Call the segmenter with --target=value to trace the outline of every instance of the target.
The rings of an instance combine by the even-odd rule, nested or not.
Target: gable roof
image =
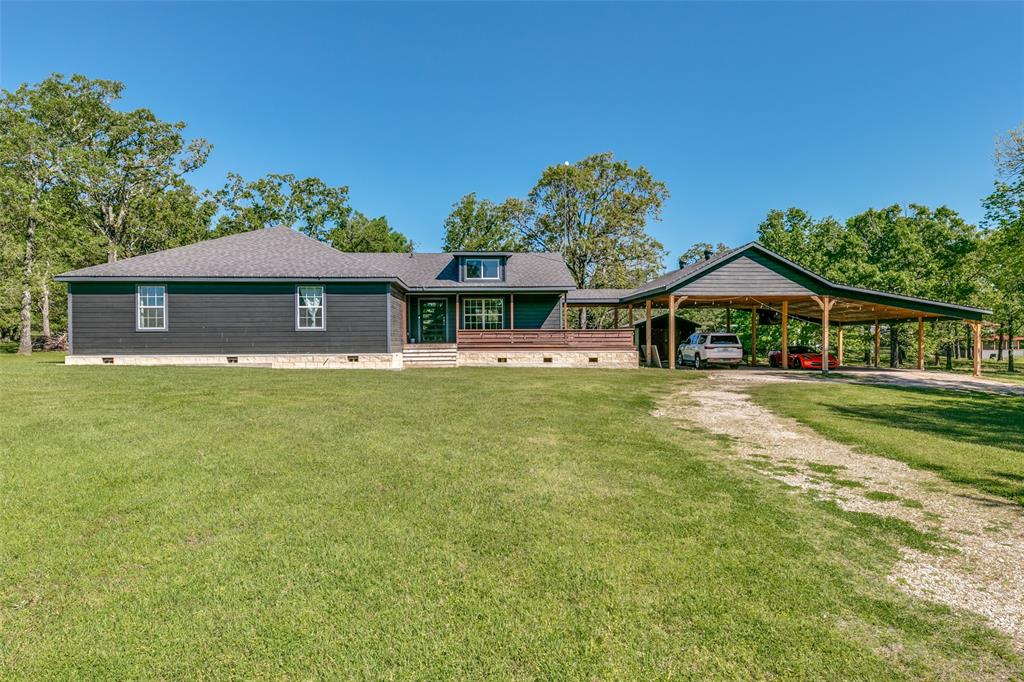
[[[459,282],[457,253],[365,253],[355,254],[359,259],[379,269],[395,274],[411,289],[442,289],[451,288],[494,289],[525,288],[566,290],[575,289],[575,282],[560,254],[543,252],[506,253],[505,281],[485,281]]]
[[[183,246],[63,273],[56,278],[61,281],[114,278],[119,279],[215,279],[219,278],[258,279],[326,279],[330,278],[392,280],[395,276],[285,226],[278,226],[199,242]]]
[[[218,238],[63,273],[55,278],[60,281],[143,280],[177,279],[190,280],[232,279],[393,281],[407,289],[499,289],[522,288],[566,291],[575,288],[575,283],[561,255],[556,253],[513,253],[507,255],[506,280],[498,282],[458,282],[458,260],[453,253],[357,253],[343,252],[285,226],[278,226]]]

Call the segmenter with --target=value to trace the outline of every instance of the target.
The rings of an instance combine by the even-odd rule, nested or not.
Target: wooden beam
[[[515,321],[514,298],[514,293],[510,293],[510,307],[509,328],[515,330]]]
[[[924,370],[925,355],[924,357],[924,324],[923,317],[919,316],[918,319],[917,342],[917,370]]]
[[[670,295],[669,300],[669,307],[668,312],[669,316],[668,323],[668,344],[667,348],[669,356],[668,361],[669,369],[675,369],[676,363],[676,301],[675,297]]]
[[[633,326],[635,321],[634,318],[634,309],[632,304],[628,304],[628,315],[629,323],[631,327]]]
[[[756,366],[757,362],[757,318],[758,308],[751,308],[751,343],[750,366]]]
[[[973,377],[981,377],[981,359],[982,353],[981,330],[981,321],[971,322],[973,335],[973,354],[972,361]]]
[[[840,326],[837,329],[837,357],[838,365],[841,366],[844,364],[844,328]]]
[[[789,369],[788,354],[788,319],[789,315],[788,308],[788,301],[783,301],[781,315],[781,369]]]
[[[873,354],[873,366],[877,368],[880,364],[880,325],[877,319],[874,322],[874,331]]]
[[[460,309],[460,295],[457,293],[455,296],[455,338],[456,344],[458,343],[459,331],[461,326]]]
[[[645,305],[646,313],[646,327],[645,331],[646,349],[645,354],[647,367],[652,365],[652,300],[647,300]]]
[[[829,371],[829,356],[830,344],[829,321],[829,312],[837,300],[826,296],[813,296],[812,299],[818,304],[821,309],[822,343],[821,358],[821,370],[823,375],[828,375]]]
[[[567,295],[563,294],[562,315],[562,329],[568,329],[568,312]]]

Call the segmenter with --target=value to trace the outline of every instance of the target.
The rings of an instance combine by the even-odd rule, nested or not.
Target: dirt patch
[[[936,534],[955,551],[935,554],[905,548],[889,580],[910,594],[981,614],[1010,636],[1018,648],[1024,651],[1024,512],[1013,503],[947,481],[929,472],[912,469],[902,462],[858,452],[845,445],[832,441],[791,419],[781,417],[754,403],[745,390],[754,383],[801,380],[782,374],[751,372],[710,373],[706,379],[684,383],[680,391],[665,399],[654,414],[693,424],[713,433],[733,438],[734,447],[723,452],[790,486],[838,504],[842,509],[901,519],[920,531]]]

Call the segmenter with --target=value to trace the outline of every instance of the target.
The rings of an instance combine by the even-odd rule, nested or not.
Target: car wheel
[[[678,350],[676,357],[676,366],[681,368],[685,364],[683,355],[682,350]]]
[[[701,368],[701,360],[699,355],[695,355],[694,358],[694,369],[696,370],[700,370]]]

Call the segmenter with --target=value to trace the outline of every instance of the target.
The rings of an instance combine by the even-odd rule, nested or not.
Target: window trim
[[[463,298],[460,308],[461,316],[461,328],[464,330],[479,330],[483,331],[490,330],[502,330],[506,329],[505,322],[505,298],[501,296],[480,296],[469,298]],[[471,301],[498,301],[501,305],[501,326],[496,328],[481,327],[477,328],[469,328],[466,323],[466,316],[468,307],[466,304]]]
[[[326,317],[327,301],[326,286],[321,284],[296,284],[294,292],[295,303],[294,306],[294,316],[295,330],[299,332],[321,332],[326,331]],[[300,295],[299,293],[301,288],[319,288],[321,291],[321,325],[318,327],[302,327],[300,324]]]
[[[498,257],[467,257],[463,259],[464,281],[502,281],[502,259]],[[480,268],[481,276],[484,272],[483,261],[494,261],[496,265],[496,269],[497,273],[495,277],[470,277],[468,274],[468,264],[473,261],[477,261],[481,263]]]
[[[147,283],[145,284],[136,284],[135,291],[135,330],[138,332],[165,332],[169,330],[168,292],[168,288],[166,284],[158,283]],[[160,327],[143,327],[141,323],[142,319],[142,310],[140,288],[161,288],[163,291],[163,303],[162,307],[163,315],[163,325]],[[147,306],[147,308],[156,308],[159,306]]]

